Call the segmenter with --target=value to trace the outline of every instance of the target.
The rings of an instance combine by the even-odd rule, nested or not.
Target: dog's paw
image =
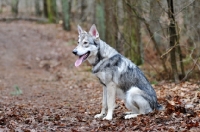
[[[112,117],[111,116],[107,116],[102,119],[104,120],[110,120],[108,121],[112,120]]]
[[[96,118],[103,118],[104,114],[99,113],[101,114],[97,114],[93,117]]]
[[[137,117],[138,114],[128,114],[130,115],[126,115],[125,114],[124,119],[129,119]]]

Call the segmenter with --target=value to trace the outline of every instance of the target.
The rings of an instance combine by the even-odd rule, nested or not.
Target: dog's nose
[[[76,55],[77,55],[77,50],[73,50],[72,53]]]

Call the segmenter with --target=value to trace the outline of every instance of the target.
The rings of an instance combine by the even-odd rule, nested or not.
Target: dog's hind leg
[[[124,117],[125,119],[129,119],[132,118],[136,117],[138,117],[136,116],[140,114],[136,114],[135,111],[136,110],[132,110],[132,111],[124,113],[125,116]],[[138,109],[136,107],[134,108],[134,106],[131,106],[133,107],[131,108]]]
[[[126,101],[126,106],[130,111],[131,109],[132,113],[125,116],[124,118],[127,119],[133,118],[140,114],[144,114],[148,113],[152,111],[152,107],[151,109],[149,102],[146,99],[141,96],[142,92],[139,88],[135,87],[133,87],[127,92]]]
[[[106,114],[107,106],[107,89],[104,85],[103,90],[102,106],[101,113],[99,114],[97,114],[93,117],[96,118],[101,118]]]

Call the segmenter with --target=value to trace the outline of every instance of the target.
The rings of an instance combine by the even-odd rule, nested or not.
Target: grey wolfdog
[[[72,52],[79,57],[75,62],[75,66],[78,67],[86,60],[93,66],[92,71],[97,77],[103,86],[103,91],[102,108],[101,113],[94,116],[94,118],[102,118],[105,120],[112,120],[113,116],[113,112],[116,106],[115,101],[116,96],[124,100],[126,107],[132,112],[127,113],[124,118],[127,119],[133,118],[140,114],[146,114],[154,110],[162,110],[163,108],[157,101],[157,97],[155,92],[151,85],[144,75],[142,71],[133,63],[131,61],[120,54],[114,49],[107,44],[99,38],[99,34],[97,30],[95,25],[92,25],[89,32],[84,31],[78,24],[78,32],[79,34],[77,47]],[[107,109],[107,115],[105,114]]]

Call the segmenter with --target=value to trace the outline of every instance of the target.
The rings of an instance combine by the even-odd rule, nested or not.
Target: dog
[[[143,73],[136,65],[119,53],[113,48],[100,39],[99,34],[97,30],[95,25],[93,24],[88,32],[84,31],[78,24],[78,34],[79,32],[78,40],[78,44],[76,48],[71,52],[80,58],[76,59],[75,65],[76,67],[80,66],[83,62],[87,60],[92,66],[92,73],[96,75],[100,82],[103,86],[103,93],[102,106],[101,113],[94,116],[94,118],[103,118],[103,120],[112,120],[115,107],[116,106],[115,101],[116,96],[124,100],[126,108],[132,111],[125,115],[124,118],[127,119],[133,118],[140,114],[146,114],[155,110],[161,110],[163,109],[162,105],[158,104],[156,95],[155,91]]]

